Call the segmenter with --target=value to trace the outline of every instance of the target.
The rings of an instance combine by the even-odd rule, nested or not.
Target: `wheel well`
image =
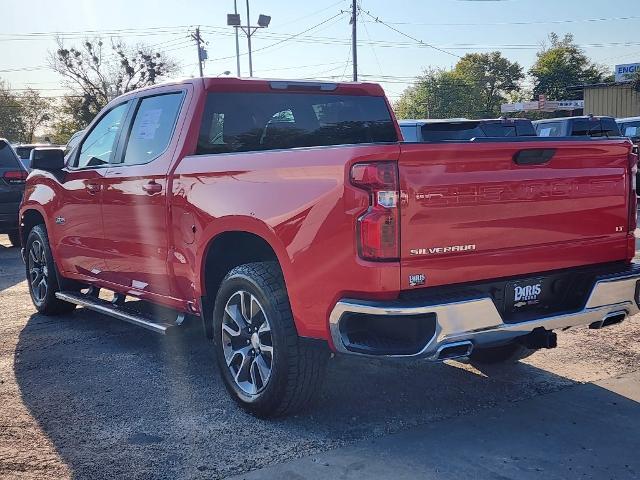
[[[273,249],[262,237],[246,232],[226,232],[214,238],[208,248],[205,260],[204,269],[205,282],[204,289],[209,299],[213,301],[223,279],[230,270],[242,264],[265,261],[279,261]]]
[[[43,217],[38,211],[34,210],[27,210],[22,217],[22,225],[21,234],[22,246],[26,245],[26,241],[29,234],[33,227],[39,224],[45,224],[45,221]]]

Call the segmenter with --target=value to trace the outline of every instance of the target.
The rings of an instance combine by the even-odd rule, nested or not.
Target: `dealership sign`
[[[629,64],[617,65],[615,68],[615,82],[623,82],[631,80],[634,75],[640,73],[640,63]]]
[[[562,110],[572,111],[575,110],[584,109],[584,100],[571,100],[551,101],[546,99],[546,96],[542,95],[538,101],[507,104],[501,105],[501,113],[509,113],[533,111],[545,111],[550,112]]]

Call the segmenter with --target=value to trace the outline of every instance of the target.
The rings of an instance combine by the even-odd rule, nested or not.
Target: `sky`
[[[628,7],[636,2],[607,2],[593,0],[359,0],[362,10],[358,20],[358,58],[360,79],[381,83],[391,100],[396,100],[413,78],[429,67],[451,68],[464,53],[499,50],[508,58],[528,69],[535,60],[536,52],[551,32],[574,34],[576,41],[594,61],[605,66],[612,72],[615,64],[640,62],[640,9]],[[234,0],[111,0],[107,1],[75,0],[0,0],[0,77],[15,89],[36,88],[47,96],[61,96],[65,91],[59,76],[47,68],[49,52],[55,49],[55,34],[63,35],[66,47],[77,44],[87,37],[113,38],[132,44],[141,42],[151,45],[175,59],[181,66],[179,77],[197,76],[197,50],[189,35],[199,24],[208,50],[205,74],[211,76],[223,75],[226,70],[236,74],[234,28],[226,26],[226,14],[233,12]],[[272,16],[270,27],[259,31],[252,37],[254,76],[266,78],[317,78],[347,81],[351,79],[350,0],[317,0],[310,2],[275,0],[251,0],[251,19],[255,23],[260,12]],[[242,74],[248,75],[246,36],[240,35]],[[239,12],[246,23],[246,0],[238,0]]]

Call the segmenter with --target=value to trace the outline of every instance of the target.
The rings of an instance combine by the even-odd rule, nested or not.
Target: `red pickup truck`
[[[375,357],[422,357],[437,360],[465,357],[476,363],[508,361],[556,344],[555,330],[582,325],[598,328],[619,322],[638,312],[640,269],[633,264],[636,221],[635,158],[626,139],[549,139],[529,137],[405,144],[382,89],[376,85],[205,78],[142,89],[114,99],[87,128],[80,143],[65,158],[59,149],[36,149],[20,212],[22,242],[30,292],[38,312],[48,315],[71,311],[77,304],[165,334],[176,330],[186,317],[199,317],[213,346],[227,388],[236,401],[257,416],[283,415],[305,407],[318,390],[330,352]],[[157,315],[143,314],[127,296],[173,309],[176,322],[163,323]],[[112,301],[99,295],[100,289],[113,292]]]

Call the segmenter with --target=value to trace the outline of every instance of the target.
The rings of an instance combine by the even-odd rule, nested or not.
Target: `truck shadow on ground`
[[[395,363],[342,357],[331,360],[325,386],[316,406],[309,412],[289,418],[268,421],[257,419],[241,411],[228,396],[216,366],[209,342],[204,337],[197,318],[192,320],[177,337],[163,337],[79,308],[74,314],[56,319],[33,315],[21,332],[15,355],[15,374],[24,404],[77,478],[211,478],[233,474],[343,445],[352,441],[378,436],[554,391],[573,385],[573,381],[523,363],[479,372],[468,370],[457,364],[437,364],[418,361]],[[584,400],[602,402],[602,393]],[[618,402],[629,401],[605,390]]]
[[[25,280],[25,272],[22,261],[20,257],[20,249],[18,248],[9,246],[8,241],[5,243],[0,243],[0,292],[9,288]]]

